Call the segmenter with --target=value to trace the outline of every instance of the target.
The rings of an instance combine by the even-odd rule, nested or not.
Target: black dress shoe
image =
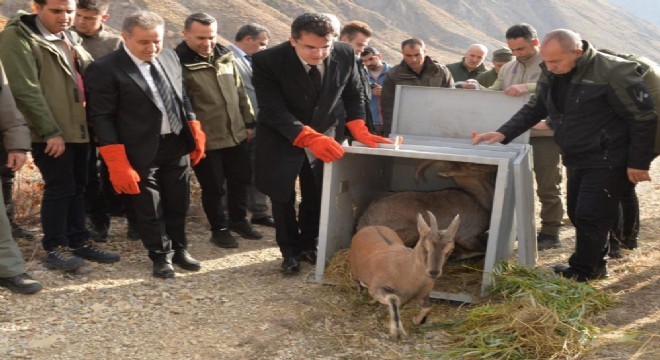
[[[201,263],[197,260],[192,257],[185,249],[179,249],[181,250],[176,250],[172,259],[172,263],[177,265],[186,270],[193,271],[199,271],[201,268]]]
[[[153,261],[153,276],[160,278],[173,278],[175,275],[174,269],[170,260],[164,257],[163,258],[155,259]]]
[[[281,270],[283,274],[288,275],[299,273],[300,269],[300,262],[298,258],[293,256],[291,257],[285,257],[281,265]]]
[[[593,272],[589,273],[584,272],[565,264],[554,266],[554,272],[559,275],[566,278],[572,279],[578,282],[584,282],[592,280],[603,279],[608,277],[607,269],[605,265],[596,268]]]
[[[274,228],[275,226],[275,222],[272,216],[264,216],[266,217],[254,218],[254,216],[251,220],[251,223],[256,225],[260,225]]]
[[[310,250],[305,250],[301,252],[299,256],[300,260],[301,261],[305,261],[313,265],[317,264],[316,263],[317,257],[317,251],[316,249],[312,249]]]

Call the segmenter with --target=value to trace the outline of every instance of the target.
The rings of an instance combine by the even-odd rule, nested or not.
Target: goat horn
[[[458,230],[460,223],[460,214],[457,214],[452,221],[446,230],[445,236],[447,236],[451,238],[454,238]]]
[[[438,230],[438,226],[436,218],[432,212],[428,211],[427,211],[430,221],[430,226],[432,231],[436,231]]]
[[[438,162],[438,160],[425,160],[420,162],[415,171],[414,180],[418,183],[420,182],[420,178],[423,182],[427,182],[427,180],[425,176],[425,172],[428,167],[432,164],[436,162]]]

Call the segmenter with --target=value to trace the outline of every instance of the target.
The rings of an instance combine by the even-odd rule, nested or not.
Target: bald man
[[[618,203],[628,180],[634,184],[650,180],[648,169],[652,160],[657,118],[649,92],[637,70],[636,63],[599,53],[591,44],[581,39],[580,35],[570,30],[558,29],[547,34],[541,43],[540,53],[542,73],[537,83],[535,96],[506,123],[497,130],[475,136],[472,143],[508,143],[544,119],[555,130],[554,137],[561,151],[564,165],[567,169],[567,207],[569,216],[576,229],[576,247],[567,264],[556,265],[553,270],[561,276],[581,282],[607,277],[608,233],[618,214]]]
[[[464,56],[461,61],[454,63],[448,64],[447,67],[451,73],[452,77],[455,82],[465,81],[469,79],[475,79],[479,74],[488,71],[483,63],[488,53],[488,49],[485,45],[479,44],[471,44],[468,48]]]

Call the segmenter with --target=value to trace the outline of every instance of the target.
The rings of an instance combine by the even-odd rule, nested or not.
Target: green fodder
[[[466,318],[458,322],[436,324],[425,327],[425,331],[441,328],[451,337],[451,348],[431,354],[443,359],[554,359],[577,356],[583,349],[585,345],[599,329],[588,321],[590,316],[602,310],[613,302],[611,296],[595,289],[591,285],[562,278],[543,270],[514,266],[503,262],[493,273],[494,284],[491,289],[490,301],[486,304],[471,308],[467,313]]]

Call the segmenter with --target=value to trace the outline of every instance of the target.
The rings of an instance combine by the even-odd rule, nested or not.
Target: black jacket
[[[122,47],[118,50],[94,62],[88,67],[84,79],[87,91],[87,106],[88,120],[92,126],[97,137],[99,146],[114,144],[124,144],[129,161],[133,167],[137,169],[149,166],[158,151],[162,114],[155,103],[152,92],[137,66]],[[184,92],[180,65],[177,55],[171,50],[165,49],[157,58],[162,66],[179,102],[183,126],[180,135],[186,144],[188,153],[195,148],[195,142],[186,121],[194,118],[194,114],[190,111],[190,105]]]
[[[253,81],[260,109],[258,117],[255,144],[256,165],[255,169],[256,185],[264,193],[279,201],[287,201],[294,190],[295,181],[305,157],[305,150],[292,144],[305,124],[322,134],[342,119],[336,119],[333,110],[340,98],[343,102],[347,119],[365,119],[365,112],[362,87],[353,48],[349,44],[335,42],[331,54],[325,61],[325,71],[321,91],[317,96],[313,85],[293,47],[289,41],[256,53],[253,57]]]
[[[653,156],[652,152],[657,120],[648,91],[641,78],[638,64],[600,53],[585,41],[583,45],[584,54],[577,60],[575,72],[570,81],[566,93],[558,97],[564,100],[563,111],[559,111],[553,100],[552,90],[556,75],[549,73],[542,63],[543,73],[539,79],[535,96],[505,124],[497,130],[506,136],[505,144],[518,136],[541,120],[547,117],[550,125],[555,131],[554,137],[561,150],[564,164],[568,167],[585,168],[612,167],[626,167],[638,169],[648,169]]]

